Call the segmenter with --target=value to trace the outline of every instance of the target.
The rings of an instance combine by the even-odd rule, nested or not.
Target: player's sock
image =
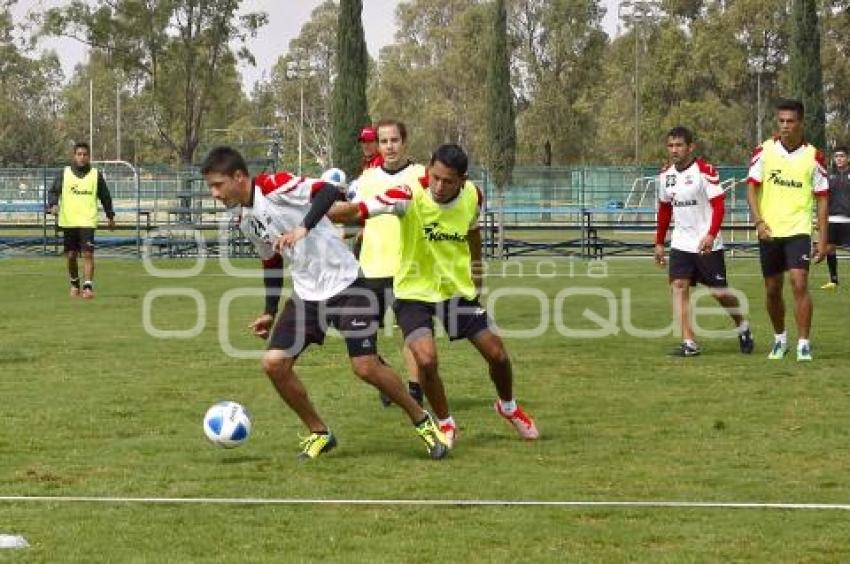
[[[787,332],[781,332],[783,333],[775,334],[774,336],[775,342],[781,343],[784,345],[788,344],[787,343]]]
[[[694,349],[698,348],[697,344],[694,340],[690,339],[686,339],[682,342],[688,347]]]
[[[838,284],[837,267],[837,256],[834,254],[828,254],[826,258],[829,271],[830,281],[835,284]]]
[[[749,329],[749,324],[747,320],[743,320],[739,326],[737,327],[737,331],[739,335],[746,333]]]
[[[79,277],[75,278],[70,278],[70,285],[78,289],[80,288],[80,281]]]
[[[802,338],[798,340],[797,349],[798,351],[806,347],[810,347],[810,341],[807,339],[802,339]]]
[[[87,280],[83,282],[83,289],[87,289],[92,290],[93,288],[93,283],[91,280]]]
[[[438,419],[438,424],[441,428],[445,426],[450,426],[455,427],[456,425],[454,420],[452,416],[450,416],[445,419]]]
[[[419,382],[409,381],[408,384],[409,395],[415,399],[420,406],[423,404],[423,391]]]
[[[517,408],[516,400],[512,399],[507,401],[499,399],[500,406],[503,413],[508,416],[513,415]]]

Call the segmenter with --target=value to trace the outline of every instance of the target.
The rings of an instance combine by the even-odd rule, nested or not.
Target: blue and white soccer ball
[[[204,417],[203,425],[204,433],[211,442],[223,448],[234,448],[244,443],[250,435],[252,424],[251,416],[245,407],[234,401],[221,401],[208,409]]]
[[[347,177],[344,171],[338,168],[330,168],[321,174],[321,179],[325,181],[336,185],[343,188],[347,187]]]

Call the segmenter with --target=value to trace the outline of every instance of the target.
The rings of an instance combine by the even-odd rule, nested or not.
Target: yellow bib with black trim
[[[70,167],[65,167],[63,174],[62,189],[59,211],[59,227],[75,227],[96,228],[98,219],[97,198],[98,171],[94,167],[82,178],[77,177]]]

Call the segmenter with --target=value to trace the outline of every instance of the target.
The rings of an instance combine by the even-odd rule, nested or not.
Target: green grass
[[[0,399],[0,495],[403,499],[650,500],[849,503],[846,329],[850,298],[846,289],[827,294],[815,289],[814,363],[766,360],[770,331],[762,305],[761,281],[754,260],[730,260],[730,280],[749,297],[757,343],[756,355],[741,356],[734,338],[702,339],[703,356],[689,360],[666,357],[675,337],[637,338],[622,332],[624,290],[632,293],[631,323],[640,328],[661,328],[669,323],[670,309],[664,274],[645,259],[597,264],[558,262],[540,268],[556,277],[502,276],[503,263],[490,264],[489,289],[513,287],[543,292],[549,304],[562,288],[598,287],[618,298],[613,325],[621,334],[598,339],[562,337],[551,320],[542,338],[506,338],[515,366],[517,396],[537,419],[544,437],[537,443],[522,443],[491,411],[494,394],[483,364],[468,343],[440,341],[442,373],[461,433],[457,448],[443,462],[431,462],[398,409],[380,409],[376,392],[351,376],[341,340],[331,337],[325,347],[309,350],[298,364],[315,404],[341,440],[335,452],[311,464],[296,463],[298,421],[276,396],[254,360],[230,359],[219,347],[220,328],[238,348],[260,347],[244,330],[260,306],[260,298],[239,298],[231,304],[229,319],[219,319],[219,300],[229,289],[261,287],[260,280],[226,277],[212,260],[200,278],[156,279],[133,260],[98,261],[98,299],[88,302],[67,299],[63,261],[57,258],[0,260]],[[492,561],[518,558],[534,561],[845,561],[850,559],[847,512],[728,509],[627,509],[508,507],[239,506],[0,502],[0,533],[24,534],[33,546],[21,551],[0,551],[0,561],[173,562],[318,560],[343,561]],[[192,287],[204,295],[207,323],[200,336],[190,339],[153,339],[141,327],[145,293],[158,287]],[[230,452],[206,443],[200,425],[205,408],[224,397],[247,404],[256,421],[249,443]],[[194,326],[196,304],[186,297],[163,297],[153,302],[152,321],[160,329],[181,330]],[[493,313],[505,329],[527,329],[538,324],[540,308],[529,296],[501,299]],[[599,327],[581,315],[585,308],[608,317],[603,299],[585,296],[566,300],[562,317],[566,326],[591,330]],[[386,356],[399,367],[399,335],[381,339]],[[508,273],[534,273],[536,262],[508,264]],[[718,317],[704,322],[710,329],[726,328],[728,320]],[[159,262],[161,268],[187,267],[187,263]],[[822,266],[815,268],[813,287],[824,277]]]

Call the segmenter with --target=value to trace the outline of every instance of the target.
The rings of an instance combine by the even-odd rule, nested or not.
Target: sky
[[[307,22],[313,9],[321,4],[323,0],[243,0],[242,12],[265,11],[269,17],[269,23],[259,30],[257,37],[249,41],[249,47],[256,59],[256,67],[245,65],[240,68],[247,91],[258,80],[269,73],[279,57],[286,52],[290,40],[297,36],[303,24]],[[373,58],[377,58],[380,48],[393,41],[395,30],[395,9],[401,0],[363,0],[363,20],[368,50]],[[39,49],[54,49],[59,53],[65,76],[70,77],[76,65],[86,59],[87,50],[84,45],[74,40],[62,38],[41,41]],[[37,11],[67,4],[67,0],[19,0],[12,10],[17,23],[22,22],[30,11]],[[603,23],[607,32],[613,35],[616,31],[618,0],[602,0],[608,11]]]

